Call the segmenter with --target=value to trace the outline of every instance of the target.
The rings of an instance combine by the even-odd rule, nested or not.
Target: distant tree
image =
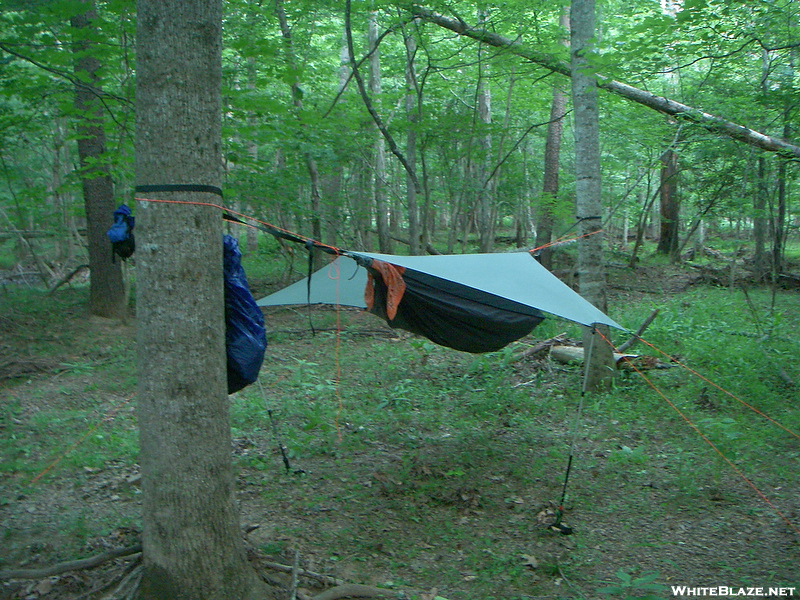
[[[561,81],[557,81],[553,87],[550,116],[547,130],[544,154],[543,185],[536,230],[536,247],[544,246],[552,241],[555,206],[559,188],[560,152],[563,128],[563,119],[566,113],[566,97],[565,86]],[[552,247],[544,247],[541,252],[541,262],[548,269],[552,269]],[[567,34],[569,27],[569,8],[565,6],[558,21]],[[562,43],[568,45],[568,34]]]
[[[143,500],[142,505],[144,571],[141,590],[144,600],[239,600],[271,597],[246,560],[235,496],[226,381],[222,257],[222,219],[213,208],[188,204],[160,204],[142,201],[138,202],[137,299],[138,411]],[[221,42],[222,0],[137,0],[137,37],[135,173],[137,186],[185,184],[216,186],[221,185]],[[193,202],[220,202],[218,195],[201,192],[148,192],[149,198]]]
[[[374,146],[373,187],[374,204],[376,213],[376,226],[378,237],[379,250],[383,253],[392,253],[392,244],[389,227],[389,217],[387,201],[388,189],[385,143],[385,139],[375,124],[372,129],[375,140]],[[371,10],[369,14],[368,25],[368,42],[370,55],[369,62],[369,90],[373,99],[378,103],[382,92],[380,52],[377,44],[378,34],[377,11]]]
[[[657,252],[670,257],[674,260],[678,258],[675,255],[679,246],[680,218],[680,205],[677,182],[678,164],[678,154],[670,148],[661,156],[661,178],[659,191],[660,207],[660,234]]]
[[[98,72],[101,67],[97,45],[91,40],[97,35],[97,28],[94,22],[97,17],[94,0],[80,2],[81,13],[71,17],[70,24],[75,29],[73,48],[75,59],[74,70],[75,106],[78,111],[77,127],[80,174],[86,214],[89,262],[91,275],[89,309],[90,314],[112,318],[125,316],[127,312],[127,295],[124,283],[120,260],[113,260],[106,232],[113,222],[114,200],[114,186],[106,158],[106,136],[104,126],[104,110]]]

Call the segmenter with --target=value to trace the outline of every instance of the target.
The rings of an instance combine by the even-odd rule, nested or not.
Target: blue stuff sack
[[[113,212],[114,223],[106,233],[112,245],[112,262],[114,262],[114,257],[118,255],[124,260],[130,257],[135,251],[135,240],[133,232],[135,224],[135,219],[132,215],[131,211],[127,205],[122,204]]]
[[[236,239],[229,235],[223,237],[224,257],[224,278],[226,330],[227,376],[228,394],[238,391],[257,380],[267,345],[263,315],[250,292],[245,273],[241,263],[241,253]]]

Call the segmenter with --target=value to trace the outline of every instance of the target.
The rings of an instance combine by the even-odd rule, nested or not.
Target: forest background
[[[279,2],[272,4],[226,3],[224,19],[222,161],[226,202],[239,210],[332,245],[389,252],[489,251],[545,245],[559,235],[601,220],[610,255],[634,267],[649,239],[657,242],[656,252],[675,262],[715,253],[705,245],[706,234],[733,249],[727,283],[743,257],[752,282],[793,283],[797,279],[784,270],[788,235],[797,228],[790,200],[798,148],[792,145],[795,13],[792,4],[654,3],[623,7],[605,3],[588,69],[609,92],[601,100],[602,214],[581,212],[572,135],[573,121],[567,98],[565,6],[521,6],[355,4],[352,12],[337,4]],[[88,261],[92,272],[89,311],[98,316],[124,316],[128,307],[123,266],[111,258],[105,234],[114,205],[132,199],[133,17],[123,3],[9,3],[3,14],[3,168],[6,180],[1,217],[8,223],[2,252],[9,278],[25,282],[31,271],[53,290],[64,283]],[[450,495],[430,497],[474,516],[493,501],[460,486]],[[297,250],[242,233],[250,255],[281,254],[290,280]],[[575,270],[569,250],[551,257],[545,250],[540,258],[569,279]],[[787,534],[772,523],[770,538],[776,565]],[[428,465],[415,466],[413,457],[405,466],[411,481],[434,473]],[[643,457],[623,444],[620,459],[635,465]],[[391,498],[397,481],[372,474]],[[732,423],[721,419],[711,424],[733,440]],[[16,312],[4,323],[15,333],[24,317]],[[793,386],[791,376],[772,363],[785,386]],[[462,466],[442,472],[445,478],[463,476]],[[715,482],[707,500],[725,499]],[[422,369],[432,350],[422,345]],[[320,382],[317,392],[329,391],[330,382]],[[549,574],[563,574],[557,560]],[[759,564],[748,564],[748,578]]]
[[[576,216],[571,123],[567,78],[520,56],[518,49],[481,43],[414,16],[395,3],[357,4],[352,16],[354,52],[369,100],[391,140],[379,132],[353,79],[342,8],[334,2],[269,3],[225,2],[223,100],[224,189],[227,203],[241,211],[338,247],[400,253],[490,251],[499,246],[537,247],[574,228]],[[132,201],[133,16],[129,2],[104,2],[81,7],[96,11],[89,27],[72,2],[6,3],[2,25],[2,135],[0,203],[4,228],[0,266],[9,270],[34,253],[37,271],[50,283],[85,260],[87,217],[81,184],[105,175],[105,207]],[[659,240],[658,251],[674,260],[688,249],[699,250],[709,232],[749,232],[756,272],[780,272],[787,234],[797,229],[791,199],[797,169],[792,161],[690,123],[690,110],[669,117],[611,93],[601,93],[602,215],[608,248],[634,246],[626,261],[634,263],[644,236]],[[791,140],[797,117],[794,60],[797,42],[796,6],[789,2],[665,2],[609,3],[600,6],[596,51],[590,55],[591,67],[603,76],[779,139]],[[450,3],[427,11],[456,26],[468,23],[557,64],[569,63],[562,4],[509,2],[496,6]],[[102,145],[82,156],[76,140],[94,140],[102,133]],[[103,235],[112,218],[97,211]],[[245,247],[253,251],[256,237],[251,234]]]

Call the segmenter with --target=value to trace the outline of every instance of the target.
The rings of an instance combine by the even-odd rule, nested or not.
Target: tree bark
[[[351,18],[351,0],[346,0],[345,5],[345,30],[347,39],[348,51],[350,58],[353,77],[355,78],[360,94],[367,110],[389,146],[390,150],[400,162],[408,175],[412,180],[418,194],[422,190],[415,172],[411,167],[397,145],[380,116],[374,107],[358,69],[358,65],[355,60],[352,35]]]
[[[737,124],[717,116],[605,77],[595,73],[596,85],[601,88],[680,120],[696,124],[714,133],[732,138],[767,151],[774,152],[791,159],[800,159],[800,147]],[[567,76],[571,76],[570,65],[551,55],[533,50],[514,40],[509,39],[479,27],[471,27],[461,20],[451,19],[424,7],[412,5],[410,10],[413,15],[460,34],[493,46],[506,49],[512,53],[552,71]]]
[[[374,128],[375,139],[374,150],[375,163],[374,168],[373,186],[376,216],[376,224],[380,253],[392,254],[392,247],[389,226],[389,218],[387,202],[387,186],[385,141],[376,124]],[[368,23],[368,42],[370,54],[369,63],[369,90],[374,99],[380,98],[381,90],[380,56],[377,45],[378,32],[376,11],[370,11]]]
[[[415,58],[417,50],[416,39],[404,29],[403,33],[406,52],[406,64],[405,71],[406,89],[405,107],[408,126],[406,137],[406,156],[409,166],[416,171],[416,128],[418,113],[417,98],[419,90],[416,77]],[[406,190],[409,237],[409,254],[414,255],[420,254],[420,239],[419,212],[417,198],[417,193],[412,177],[406,172]]]
[[[777,209],[774,218],[772,260],[775,277],[782,272],[784,265],[784,257],[786,236],[787,192],[787,169],[786,160],[780,160],[778,167]],[[783,121],[783,139],[788,139],[792,134],[791,116],[795,107],[788,95],[784,101]],[[793,87],[794,73],[794,50],[790,50],[788,68],[784,84],[790,91]]]
[[[606,311],[606,286],[603,253],[600,155],[599,144],[599,117],[596,84],[586,56],[592,50],[591,42],[595,34],[595,0],[572,0],[570,19],[571,41],[572,87],[574,118],[576,184],[576,208],[579,221],[578,262],[579,290],[581,295],[601,310]],[[612,348],[602,339],[601,334],[608,338],[608,327],[598,328],[584,328],[583,347],[591,350],[587,363],[585,387],[588,391],[598,389],[614,375]]]
[[[310,152],[306,152],[304,158],[309,175],[310,182],[312,238],[318,241],[322,241],[322,203],[319,174],[316,162]],[[282,0],[276,0],[275,14],[278,18],[285,49],[287,62],[293,73],[297,73],[297,67],[294,52],[291,32],[285,12]],[[293,105],[300,111],[303,109],[302,94],[296,75],[291,85],[291,89]],[[322,268],[324,260],[318,251],[313,257],[314,269]]]
[[[478,143],[479,155],[475,162],[477,195],[476,212],[479,237],[479,248],[481,252],[487,253],[492,251],[494,236],[493,200],[492,187],[487,177],[491,170],[490,165],[492,145],[491,126],[492,121],[491,104],[491,92],[488,79],[488,67],[483,58],[483,46],[479,43],[478,52],[478,76],[477,101],[478,119],[483,130],[478,136]],[[486,18],[486,12],[481,8],[478,13],[479,23],[482,28]]]
[[[222,271],[222,219],[214,208],[190,204],[162,204],[139,200],[137,207],[137,291],[138,415],[140,438],[144,572],[141,591],[144,600],[219,600],[269,597],[266,590],[248,564],[241,535],[233,474],[226,380],[225,336]],[[221,0],[137,0],[137,50],[135,168],[136,185],[189,184],[219,186],[221,181]],[[186,192],[150,192],[147,198],[189,202],[219,203],[219,197],[212,193]]]
[[[758,157],[757,166],[757,188],[754,197],[753,235],[754,239],[754,262],[753,267],[758,277],[762,275],[767,271],[766,238],[767,226],[766,209],[768,192],[767,169],[767,164],[766,157],[762,155]]]
[[[563,129],[563,119],[566,113],[566,95],[562,83],[558,81],[554,83],[550,117],[546,136],[542,195],[539,205],[535,244],[537,248],[545,246],[551,242],[554,223],[554,210],[559,188],[560,147]],[[559,23],[566,34],[562,44],[569,47],[569,14],[568,9],[565,5],[560,16]],[[542,265],[548,269],[552,269],[552,248],[546,247],[540,251],[540,258]]]
[[[81,4],[85,12],[70,19],[70,24],[76,31],[76,38],[73,48],[75,59],[75,106],[78,112],[77,141],[87,226],[88,250],[91,276],[90,285],[89,314],[109,318],[123,318],[127,316],[127,293],[123,278],[121,262],[113,260],[111,248],[106,232],[113,223],[114,199],[113,183],[105,159],[106,145],[103,106],[100,101],[99,62],[95,55],[93,42],[89,41],[96,30],[93,22],[97,17],[93,0]]]
[[[675,261],[679,244],[680,204],[677,189],[677,153],[669,148],[661,157],[662,166],[659,192],[660,204],[660,235],[657,253],[668,256]]]

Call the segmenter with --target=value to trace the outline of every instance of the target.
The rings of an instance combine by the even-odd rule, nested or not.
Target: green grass
[[[635,530],[643,521],[702,520],[725,506],[767,525],[775,516],[663,398],[635,373],[621,373],[609,391],[586,396],[566,506],[582,527],[568,556],[531,520],[539,510],[560,495],[580,394],[580,368],[555,365],[543,370],[511,360],[513,349],[481,356],[458,353],[416,338],[398,340],[379,334],[376,323],[353,311],[340,314],[344,327],[338,341],[332,332],[309,333],[307,313],[276,310],[266,315],[270,343],[259,386],[251,386],[231,397],[231,421],[238,478],[266,506],[292,517],[279,536],[261,544],[273,555],[290,550],[297,539],[314,548],[328,563],[390,574],[395,584],[427,582],[449,590],[449,599],[524,597],[534,592],[561,594],[551,581],[565,573],[589,595],[606,586],[625,588],[614,573],[679,573],[686,568],[669,564],[674,539],[656,529],[629,545],[631,554],[615,549],[613,563],[597,554],[608,538],[593,530],[595,521]],[[70,488],[98,495],[106,478],[115,483],[115,469],[134,468],[138,451],[133,401],[118,410],[109,422],[102,419],[135,391],[135,350],[133,336],[94,329],[85,320],[86,289],[64,290],[47,299],[41,292],[15,290],[2,296],[3,353],[54,361],[63,370],[3,382],[0,406],[0,504],[6,508]],[[800,432],[795,390],[787,386],[784,375],[800,383],[800,311],[796,310],[796,294],[703,288],[672,297],[658,296],[609,308],[613,317],[634,329],[656,306],[661,312],[644,336],[651,343],[791,429]],[[780,502],[791,502],[800,455],[795,439],[710,384],[678,367],[645,372],[654,385],[761,489]],[[54,516],[67,555],[85,555],[87,542],[112,530],[115,523],[136,524],[130,505],[101,517],[77,508]],[[761,566],[762,550],[737,562],[720,557],[717,569],[734,577],[751,577]],[[538,340],[563,332],[579,340],[580,328],[549,319],[533,333]],[[22,532],[9,526],[2,531],[15,559],[27,557]],[[313,311],[312,319],[319,329],[332,328],[338,316],[332,311]],[[306,470],[306,475],[284,474],[277,441],[287,449],[293,468]],[[658,557],[658,564],[634,565],[641,548]],[[521,554],[538,554],[539,568],[533,571],[519,560]],[[135,502],[136,490],[112,488],[123,502]],[[58,457],[62,460],[38,483],[32,480]],[[278,275],[266,268],[253,276],[263,282]],[[633,351],[656,355],[652,348],[639,344]],[[615,344],[625,340],[628,334],[613,333]],[[273,410],[277,439],[266,410]],[[720,535],[733,535],[720,520]]]

